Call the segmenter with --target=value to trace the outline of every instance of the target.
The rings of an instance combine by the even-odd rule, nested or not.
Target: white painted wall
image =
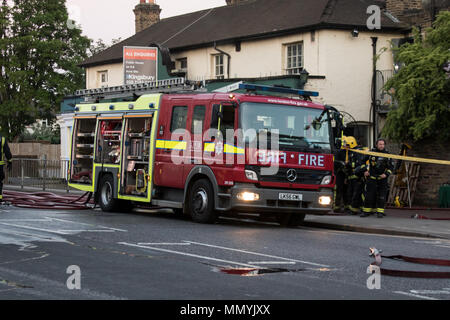
[[[124,81],[123,64],[119,63],[117,64],[110,64],[92,67],[86,69],[86,88],[89,89],[98,88],[102,87],[102,82],[101,84],[99,73],[103,71],[108,71],[108,81],[105,85],[110,87],[115,86],[123,85]]]

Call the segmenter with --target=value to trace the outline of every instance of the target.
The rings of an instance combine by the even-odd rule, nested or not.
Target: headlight
[[[321,182],[321,185],[328,185],[330,184],[332,180],[332,176],[328,175],[324,177]]]
[[[237,195],[238,200],[245,201],[256,201],[260,199],[259,194],[251,192],[242,192]]]
[[[258,181],[258,177],[256,173],[257,172],[255,172],[251,170],[245,170],[245,174],[247,179],[255,181]]]
[[[319,198],[319,204],[322,205],[330,205],[332,200],[330,196],[322,196],[320,197]]]

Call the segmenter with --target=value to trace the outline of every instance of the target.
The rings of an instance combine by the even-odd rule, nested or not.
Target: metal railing
[[[5,170],[5,180],[3,184],[22,188],[23,189],[28,187],[37,188],[44,190],[54,189],[57,190],[65,190],[69,193],[69,189],[67,182],[69,160],[57,160],[37,159],[13,158],[11,170]]]

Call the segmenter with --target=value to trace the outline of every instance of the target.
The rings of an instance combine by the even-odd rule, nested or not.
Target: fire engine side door
[[[189,132],[187,131],[188,115],[188,110],[192,103],[191,99],[171,99],[165,101],[169,104],[165,109],[165,114],[160,114],[161,120],[159,124],[156,146],[155,175],[155,184],[161,186],[181,189],[184,188],[183,177],[183,169],[185,162],[185,153],[186,155],[189,139]]]
[[[207,115],[207,102],[200,100],[198,100],[193,102],[192,106],[189,108],[188,117],[189,121],[187,127],[189,131],[190,135],[190,141],[188,144],[188,149],[186,163],[184,166],[184,176],[183,181],[186,181],[187,177],[191,171],[194,166],[203,164],[203,151],[204,141],[203,136],[208,127],[206,119]]]
[[[151,181],[153,169],[153,158],[151,141],[153,136],[153,113],[148,113],[144,114],[133,114],[124,116],[125,119],[124,132],[122,144],[119,198],[145,202],[150,201],[151,193]]]
[[[233,169],[235,162],[235,156],[239,150],[236,145],[234,137],[234,133],[237,128],[237,114],[235,106],[229,103],[217,102],[212,103],[210,129],[209,134],[206,135],[205,139],[209,139],[204,144],[204,162],[211,167],[214,172],[219,185],[233,186]],[[231,134],[231,137],[227,137],[227,133]]]
[[[69,175],[69,185],[80,190],[89,191],[93,191],[93,181],[92,177],[93,169],[94,145],[95,141],[96,115],[85,116],[76,116],[74,119],[74,125],[72,135],[71,157]]]

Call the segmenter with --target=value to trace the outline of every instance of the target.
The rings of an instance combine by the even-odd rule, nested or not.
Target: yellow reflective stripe
[[[187,146],[187,142],[183,141],[179,141],[161,140],[157,140],[156,143],[156,148],[161,149],[169,149],[182,150],[186,150]]]
[[[214,152],[215,150],[215,143],[204,143],[204,152]]]
[[[383,208],[377,208],[377,212],[380,213],[384,213],[385,211],[385,209]]]
[[[4,161],[0,161],[0,165],[5,165],[7,163]]]
[[[366,213],[371,213],[373,209],[371,208],[366,208],[364,207],[363,206],[362,211]]]
[[[186,150],[187,146],[187,143],[183,141],[165,141],[165,148],[168,149]]]
[[[349,209],[353,212],[359,212],[360,209],[359,208],[355,208],[351,206],[350,207]]]
[[[164,148],[165,142],[164,144],[164,140],[157,140],[156,143],[156,148]]]
[[[224,152],[227,153],[239,154],[243,154],[245,153],[243,148],[239,148],[232,145],[225,144],[224,148]]]

